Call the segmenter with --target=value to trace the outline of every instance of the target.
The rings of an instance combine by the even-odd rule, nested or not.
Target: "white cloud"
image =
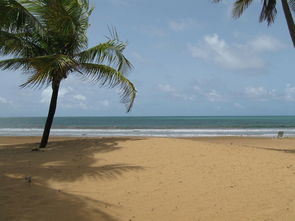
[[[250,86],[251,87],[247,87],[244,89],[244,93],[245,97],[255,100],[260,101],[264,101],[277,100],[281,99],[286,95],[282,95],[285,93],[279,93],[277,90],[273,89],[266,89],[265,87],[261,86],[256,87]]]
[[[3,97],[0,96],[0,105],[1,103],[4,104],[11,104],[12,102]]]
[[[260,52],[261,51],[275,51],[284,47],[283,43],[282,43],[278,40],[270,36],[264,35],[260,36],[259,36],[255,39],[249,42],[249,45],[255,50]]]
[[[261,86],[257,87],[249,87],[245,88],[244,94],[245,92],[246,97],[251,98],[255,100],[261,101],[274,100],[279,98],[277,91],[274,89],[269,90]]]
[[[73,98],[80,101],[86,101],[86,97],[80,94],[76,94],[78,95],[74,95]]]
[[[205,95],[210,102],[214,102],[223,101],[223,97],[218,93],[217,92],[217,91],[213,89],[211,90],[207,93],[205,93]]]
[[[104,107],[109,107],[110,106],[110,102],[107,100],[103,100],[102,102],[101,100],[101,105]]]
[[[86,98],[84,95],[80,94],[72,95],[73,90],[74,92],[73,88],[69,87],[63,87],[65,88],[60,88],[58,98],[60,107],[63,108],[67,108],[71,109],[73,108],[88,109],[88,105],[85,103],[86,99]],[[41,98],[40,102],[45,104],[49,104],[51,98],[52,92],[52,91],[51,87],[48,87],[42,91],[41,94]]]
[[[158,87],[161,91],[167,93],[171,96],[177,98],[187,101],[191,101],[195,99],[194,98],[192,95],[187,95],[187,94],[182,92],[178,90],[174,87],[168,84],[159,84]]]
[[[78,94],[71,97],[74,99],[68,98],[68,99],[71,104],[72,107],[77,107],[75,106],[81,107],[79,108],[86,110],[84,109],[88,109],[88,105],[85,103],[86,99],[86,97],[85,96],[81,94]]]
[[[172,93],[176,92],[176,89],[172,86],[168,84],[159,84],[158,87],[161,91],[170,93],[171,91]]]
[[[144,29],[142,29],[142,32],[146,35],[148,35],[155,38],[161,38],[166,36],[168,34],[162,29],[164,28],[160,28],[156,26],[147,26],[149,27],[144,27]]]
[[[52,88],[50,87],[48,87],[44,89],[41,93],[41,98],[40,102],[43,103],[49,103],[51,99],[52,92]],[[67,88],[61,88],[60,87],[59,92],[58,96],[60,100],[61,99],[67,95],[69,93],[73,91],[74,90],[70,87],[65,87]]]
[[[192,28],[197,25],[195,21],[193,19],[187,18],[186,19],[182,19],[177,21],[170,21],[169,23],[169,27],[174,31],[182,31],[187,30],[191,28]]]
[[[113,6],[120,7],[127,7],[137,2],[135,1],[137,0],[108,0]]]
[[[244,93],[245,97],[255,100],[260,101],[278,101],[283,102],[281,101],[290,102],[294,102],[295,100],[295,86],[293,86],[289,84],[287,84],[283,90],[280,90],[278,91],[274,89],[266,89],[266,88],[262,86],[254,87],[247,87],[244,89]]]
[[[59,97],[61,98],[67,95],[68,94],[73,91],[73,88],[69,87],[65,87],[67,88],[60,88],[59,93]]]
[[[203,36],[203,41],[196,45],[188,45],[188,48],[192,56],[199,59],[202,59],[209,62],[213,62],[218,65],[228,69],[237,70],[246,70],[261,69],[265,67],[265,62],[260,56],[262,52],[268,51],[272,51],[280,49],[282,45],[279,41],[271,37],[267,36],[260,36],[255,39],[250,41],[243,44],[232,43],[228,43],[224,40],[220,38],[217,34]]]
[[[132,58],[134,58],[134,60],[135,60],[142,63],[143,61],[144,63],[144,59],[142,55],[135,51],[134,50],[131,54]]]
[[[288,101],[295,101],[295,87],[290,85],[291,84],[287,84],[285,90],[285,94],[284,98]]]
[[[220,102],[225,100],[223,96],[220,94],[214,89],[204,89],[202,88],[198,85],[196,85],[190,88],[187,88],[188,93],[185,93],[181,90],[177,89],[169,84],[159,84],[158,87],[161,91],[166,93],[173,97],[182,99],[183,100],[188,101],[192,101],[196,99],[203,99],[207,100],[211,102]]]
[[[5,104],[7,104],[7,100],[5,98],[1,97],[0,98],[0,103]]]
[[[264,87],[260,86],[258,87],[247,87],[245,90],[245,94],[250,97],[260,97],[264,96],[268,94],[268,92]]]
[[[194,91],[197,97],[201,97],[206,99],[207,100],[211,102],[220,102],[225,101],[224,95],[223,97],[216,89],[213,89],[203,88],[199,85],[194,85],[193,87],[193,91]]]
[[[241,104],[237,102],[234,103],[234,107],[235,107],[239,109],[244,109],[245,107]]]
[[[42,91],[41,94],[41,98],[40,102],[43,103],[49,103],[49,102],[51,98],[52,91],[51,87],[48,87]]]

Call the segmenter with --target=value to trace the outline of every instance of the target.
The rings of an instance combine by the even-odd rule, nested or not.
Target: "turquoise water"
[[[295,136],[295,116],[246,116],[240,117],[231,117],[56,117],[53,126],[52,135],[69,136],[145,136],[178,137],[213,136],[275,136],[279,130],[283,130],[286,136]],[[43,126],[46,119],[39,117],[29,117],[27,118],[0,118],[0,136],[20,135],[27,136],[41,135]]]

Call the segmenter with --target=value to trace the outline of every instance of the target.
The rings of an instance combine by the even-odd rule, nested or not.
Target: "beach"
[[[31,152],[32,148],[37,146],[40,137],[0,137],[0,220],[6,221],[15,220],[36,220],[123,221],[152,221],[175,221],[182,220],[195,221],[202,220],[219,221],[293,221],[295,217],[294,197],[295,193],[295,138],[289,138],[280,139],[264,138],[222,137],[208,138],[155,138],[133,137],[79,138],[52,137],[45,151]]]

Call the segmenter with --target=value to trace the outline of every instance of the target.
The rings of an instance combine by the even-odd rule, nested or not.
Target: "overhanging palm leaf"
[[[241,16],[245,9],[247,9],[250,4],[251,4],[253,0],[239,0],[235,2],[233,8],[232,12],[233,16],[233,17],[238,18]]]
[[[0,0],[0,12],[1,16],[0,23],[0,29],[21,31],[26,30],[29,28],[33,28],[41,32],[44,30],[42,25],[38,19],[26,8],[31,6],[33,1],[19,0]]]
[[[0,61],[0,68],[5,69],[15,70],[21,68],[25,73],[29,74],[28,80],[20,87],[26,87],[28,86],[33,87],[37,87],[48,86],[52,82],[59,81],[64,78],[66,78],[65,74],[70,70],[75,68],[78,64],[73,60],[71,58],[64,55],[52,55],[48,56],[42,56],[31,58],[23,58],[9,59]]]
[[[36,42],[36,38],[37,37],[32,34],[27,32],[21,33],[13,33],[5,31],[0,31],[0,53],[4,55],[8,55],[11,54],[17,56],[27,57],[31,57],[37,55],[43,55],[47,54],[47,53],[44,48],[43,48],[39,45],[37,45],[41,43]]]
[[[118,86],[121,90],[121,100],[127,107],[127,111],[130,111],[136,95],[136,90],[133,84],[125,77],[127,72],[133,67],[123,53],[126,44],[120,41],[116,33],[113,37],[106,42],[91,48],[87,50],[87,39],[86,32],[89,25],[88,20],[92,10],[89,6],[89,0],[0,0],[0,11],[1,15],[0,28],[0,54],[5,55],[14,56],[14,58],[0,61],[0,69],[21,69],[29,75],[27,81],[20,86],[40,87],[51,85],[53,91],[51,99],[49,111],[41,142],[40,147],[46,147],[53,119],[55,113],[60,82],[73,72],[79,72],[85,78],[89,78],[102,85],[113,87]]]
[[[7,69],[12,70],[16,70],[21,68],[25,71],[29,70],[31,68],[29,60],[29,58],[17,58],[13,59],[9,59],[0,61],[0,68],[5,70]]]
[[[264,0],[263,2],[263,6],[261,11],[259,20],[260,22],[267,21],[268,25],[269,25],[274,22],[275,17],[277,13],[276,4],[276,0]]]
[[[132,67],[131,63],[126,58],[123,54],[123,52],[126,46],[126,44],[122,43],[115,39],[116,40],[110,40],[104,43],[98,45],[82,52],[76,55],[77,59],[81,62],[93,62],[102,63],[113,64],[115,68],[119,71],[124,74],[128,72]]]
[[[293,0],[289,0],[288,2],[290,7],[292,10],[293,11],[295,11],[295,1]]]
[[[266,21],[268,25],[272,24],[274,22],[277,11],[276,6],[277,0],[262,0],[262,4],[263,4],[259,19],[260,22]],[[289,31],[294,47],[295,47],[295,26],[291,12],[291,10],[295,11],[295,0],[281,0],[285,16]],[[242,15],[244,11],[253,1],[254,0],[235,0],[232,12],[234,18],[238,18]],[[220,2],[223,0],[211,0],[214,2]]]
[[[107,85],[111,87],[119,86],[121,88],[122,92],[121,99],[122,103],[125,103],[127,107],[127,111],[128,113],[131,109],[133,105],[136,94],[136,90],[133,84],[120,72],[111,67],[105,65],[88,63],[81,63],[80,65],[80,69],[83,76],[90,79],[91,80],[100,83],[102,86]]]

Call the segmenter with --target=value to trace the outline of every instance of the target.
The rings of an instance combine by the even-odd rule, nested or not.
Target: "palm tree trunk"
[[[295,27],[294,22],[291,11],[290,10],[290,6],[289,8],[288,1],[286,0],[281,0],[282,5],[285,16],[289,31],[293,44],[294,48],[295,46]]]
[[[57,103],[58,94],[60,83],[60,81],[56,82],[53,82],[52,85],[52,92],[51,101],[50,103],[48,115],[43,133],[43,134],[39,148],[45,148],[48,142],[50,131],[54,117],[56,109]]]

